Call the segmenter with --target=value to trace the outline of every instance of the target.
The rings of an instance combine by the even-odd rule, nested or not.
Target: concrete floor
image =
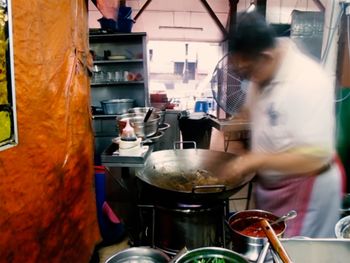
[[[123,250],[129,247],[128,238],[124,238],[120,243],[110,246],[103,247],[97,250],[98,257],[99,261],[95,259],[94,261],[89,263],[95,263],[99,262],[104,263],[108,258],[122,250]],[[245,210],[247,205],[248,185],[247,185],[237,193],[230,198],[230,212],[234,211],[238,211]],[[210,150],[224,151],[224,134],[214,129],[213,128],[211,137]],[[240,141],[230,141],[226,151],[232,153],[239,155],[242,154],[246,151],[243,145]],[[251,210],[254,206],[252,199],[249,203],[249,207]]]

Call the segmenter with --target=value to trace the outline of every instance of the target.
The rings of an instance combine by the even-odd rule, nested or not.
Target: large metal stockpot
[[[191,202],[199,202],[211,200],[226,199],[237,192],[253,178],[254,174],[243,177],[238,177],[233,179],[229,185],[217,178],[217,171],[229,161],[237,156],[230,153],[201,149],[175,149],[173,150],[165,150],[154,152],[148,158],[143,168],[136,170],[136,175],[141,181],[143,187],[147,192],[147,196],[153,200],[160,200],[165,202],[170,201],[190,203]],[[208,184],[206,181],[200,182],[196,180],[198,173],[206,175],[217,180],[211,180]]]
[[[161,249],[167,253],[175,255],[184,247],[188,249],[193,249],[201,247],[214,246],[222,246],[224,243],[224,223],[223,219],[224,209],[224,203],[220,202],[216,204],[200,204],[169,204],[165,206],[156,205],[154,212],[154,243],[156,247]]]

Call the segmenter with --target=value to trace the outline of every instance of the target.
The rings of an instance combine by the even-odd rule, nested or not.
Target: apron
[[[278,216],[282,216],[291,210],[296,210],[297,217],[287,222],[287,227],[283,237],[303,236],[312,237],[334,237],[334,226],[339,219],[339,215],[341,200],[341,177],[337,166],[332,165],[330,169],[321,173],[308,174],[307,176],[290,176],[278,182],[270,183],[264,182],[263,178],[257,178],[256,186],[254,191],[256,204],[257,209],[268,211]]]

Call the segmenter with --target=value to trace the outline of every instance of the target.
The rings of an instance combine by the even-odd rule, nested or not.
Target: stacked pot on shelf
[[[130,123],[133,128],[134,128],[136,136],[145,139],[151,138],[155,139],[155,137],[163,135],[163,127],[167,128],[170,126],[166,126],[164,122],[165,112],[159,109],[146,107],[136,107],[134,108],[129,108],[126,113],[117,116],[117,127],[120,134],[126,124],[128,119]]]

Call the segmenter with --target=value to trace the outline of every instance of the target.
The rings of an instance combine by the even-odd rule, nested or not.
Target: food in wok
[[[153,176],[153,183],[159,187],[166,189],[177,191],[192,191],[193,188],[197,186],[202,186],[219,185],[220,183],[218,179],[210,172],[206,170],[202,169],[198,169],[192,172],[186,171],[187,172],[181,171],[177,172],[176,174],[172,173],[165,173],[161,176]]]

